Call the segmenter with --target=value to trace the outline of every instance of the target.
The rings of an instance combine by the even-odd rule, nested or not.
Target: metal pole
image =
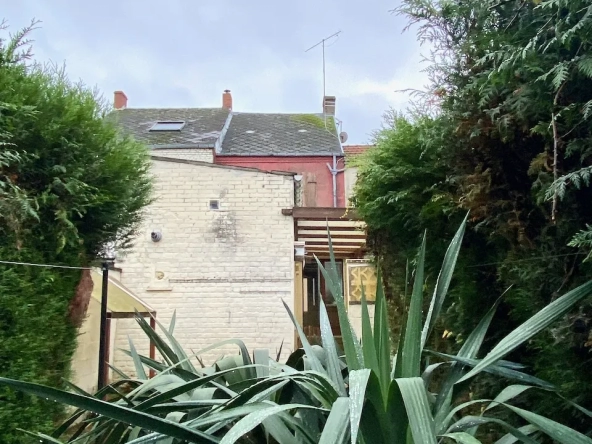
[[[322,48],[323,68],[323,101],[326,95],[326,79],[325,60],[325,40],[323,40],[322,43]],[[325,111],[323,108],[323,113],[325,113]]]
[[[107,346],[106,342],[107,336],[107,317],[108,295],[108,280],[109,264],[106,260],[102,265],[102,293],[100,319],[100,334],[98,374],[98,390],[102,389],[106,384],[106,369],[107,355],[106,357]]]

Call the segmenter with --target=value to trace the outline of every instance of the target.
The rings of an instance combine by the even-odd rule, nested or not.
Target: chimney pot
[[[324,96],[323,101],[323,113],[327,116],[335,116],[336,102],[336,97],[334,96]]]
[[[115,91],[114,94],[114,109],[125,109],[127,106],[127,102],[128,98],[127,97],[123,91]]]
[[[226,89],[223,94],[222,101],[222,107],[231,111],[232,109],[233,102],[231,92],[230,90]]]

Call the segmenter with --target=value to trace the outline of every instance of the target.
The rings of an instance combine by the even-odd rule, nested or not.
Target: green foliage
[[[106,244],[112,244],[119,250],[127,248],[140,223],[143,209],[150,201],[151,182],[147,149],[140,144],[120,136],[115,127],[104,119],[106,110],[95,93],[83,85],[70,83],[63,69],[35,64],[30,59],[30,47],[27,35],[35,23],[8,39],[0,39],[0,260],[81,267],[91,265]],[[0,376],[20,377],[57,387],[65,387],[61,377],[68,375],[69,363],[76,341],[76,326],[82,319],[70,317],[70,309],[81,274],[80,270],[67,270],[0,264]],[[37,422],[40,430],[48,431],[62,408],[56,404],[4,391],[0,392],[0,433],[3,443],[11,444],[24,442],[11,430]],[[75,301],[76,309],[84,308],[84,301]]]
[[[16,240],[21,242],[25,236],[35,239],[36,245],[51,251],[59,251],[64,248],[81,249],[90,256],[96,255],[107,242],[114,242],[119,249],[128,248],[141,220],[142,210],[150,201],[151,181],[148,172],[150,165],[145,147],[129,139],[120,137],[115,126],[104,119],[107,111],[95,93],[81,84],[73,84],[67,78],[64,70],[53,66],[28,65],[22,60],[10,60],[8,46],[0,47],[2,63],[0,67],[0,136],[3,143],[10,147],[0,158],[0,191],[13,190],[11,198],[1,205],[11,205],[11,201],[26,197],[29,201],[29,209],[21,223]],[[0,225],[0,230],[6,233],[7,227]],[[39,219],[48,224],[38,224]],[[20,196],[15,189],[25,196]]]
[[[231,342],[226,340],[187,357],[174,337],[174,317],[169,328],[159,325],[166,339],[151,330],[139,314],[136,320],[167,362],[162,364],[137,353],[132,345],[128,353],[134,361],[139,379],[124,377],[96,394],[71,393],[12,379],[0,378],[1,385],[77,407],[72,417],[50,435],[28,432],[44,442],[61,443],[68,429],[73,435],[64,442],[90,443],[146,443],[151,442],[204,443],[216,442],[231,444],[235,442],[295,444],[400,443],[438,443],[444,438],[461,443],[479,444],[478,431],[485,425],[492,424],[504,432],[503,442],[539,443],[549,437],[561,444],[591,444],[592,439],[551,419],[515,405],[516,400],[528,391],[553,390],[549,384],[520,371],[523,366],[502,359],[512,350],[552,324],[580,300],[592,294],[592,281],[562,296],[514,330],[481,360],[476,359],[497,306],[491,309],[471,334],[457,355],[439,355],[443,359],[434,364],[426,364],[419,355],[431,352],[422,346],[422,331],[430,332],[431,318],[421,325],[421,301],[423,294],[424,241],[415,271],[416,281],[404,333],[400,339],[401,351],[392,359],[385,300],[379,277],[373,330],[364,295],[362,299],[363,338],[359,343],[347,317],[340,317],[340,330],[353,332],[344,337],[345,357],[338,354],[325,307],[321,302],[321,326],[323,346],[311,346],[299,325],[294,321],[304,348],[293,353],[284,365],[270,358],[268,351],[256,350],[252,361],[242,341],[235,341],[241,355],[224,357],[210,367],[194,367],[191,361],[206,351]],[[521,382],[508,386],[493,399],[465,399],[466,383],[484,371]],[[464,221],[449,247],[440,272],[441,279],[430,305],[436,308],[444,300],[465,228]],[[345,308],[341,286],[333,274],[334,267],[322,268],[340,310]],[[443,384],[434,385],[432,375],[436,371],[444,372]],[[572,403],[563,402],[572,409],[579,409],[590,419],[592,413]],[[157,377],[146,379],[144,366],[157,371]],[[518,417],[528,425],[519,427],[513,425]],[[499,418],[499,410],[512,417],[508,420]],[[478,414],[470,413],[471,406],[481,408]]]
[[[80,272],[75,270],[58,270],[35,267],[18,267],[0,264],[0,375],[4,377],[25,379],[55,387],[65,387],[61,378],[68,376],[70,360],[74,351],[76,331],[75,326],[66,320],[70,298],[80,278]],[[60,405],[45,400],[0,389],[0,433],[3,443],[22,443],[22,435],[15,430],[35,424],[38,430],[50,430],[63,411]],[[25,260],[29,262],[43,261],[43,255],[33,251],[23,251],[15,253],[13,249],[0,246],[0,259],[5,260]]]
[[[592,52],[592,8],[588,0],[498,1],[467,1],[405,0],[396,11],[406,16],[421,40],[432,48],[426,69],[430,77],[429,89],[420,99],[420,110],[428,109],[430,114],[414,111],[403,126],[397,118],[378,133],[377,148],[360,170],[355,202],[368,225],[372,248],[382,264],[395,320],[409,302],[400,297],[409,283],[406,277],[406,259],[415,257],[408,240],[416,241],[426,228],[436,242],[428,244],[426,270],[429,288],[435,284],[437,265],[428,261],[444,253],[437,240],[447,238],[465,212],[470,211],[466,242],[442,323],[435,328],[445,337],[435,336],[433,346],[442,353],[456,351],[493,301],[493,295],[509,289],[494,321],[494,336],[500,337],[554,300],[560,292],[577,287],[590,277],[590,264],[581,260],[589,254],[592,188],[588,186],[592,158],[590,56]],[[536,374],[560,386],[566,396],[577,397],[591,410],[592,385],[584,370],[592,364],[592,305],[583,300],[576,314],[564,317],[560,327],[540,336],[513,353],[534,367]],[[540,397],[538,412],[562,414],[560,407]],[[592,430],[584,418],[567,415],[560,418],[583,430]],[[484,380],[477,394],[496,389]],[[570,370],[562,371],[558,362],[570,363]],[[439,130],[430,134],[426,122]],[[415,153],[411,167],[407,158]]]

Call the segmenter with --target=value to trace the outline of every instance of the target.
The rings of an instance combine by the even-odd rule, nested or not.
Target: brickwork
[[[205,148],[184,148],[180,149],[156,149],[152,151],[152,154],[159,157],[164,157],[178,159],[211,163],[215,162],[214,161],[213,149]]]
[[[175,335],[187,352],[197,351],[218,341],[235,338],[243,340],[251,352],[255,348],[268,348],[273,354],[283,343],[285,357],[293,348],[293,327],[282,303],[282,299],[292,308],[294,297],[293,219],[282,214],[281,209],[293,207],[294,195],[293,177],[223,166],[159,160],[154,160],[153,171],[156,177],[155,193],[156,201],[149,207],[144,225],[131,252],[116,264],[122,269],[121,282],[157,311],[157,319],[167,326],[173,312],[177,310]],[[148,353],[147,342],[142,340],[143,334],[133,320],[119,319],[114,327],[115,347],[128,349],[127,338],[128,334],[142,353]],[[133,361],[120,351],[115,351],[114,365],[124,371],[133,373]],[[211,361],[225,353],[236,352],[237,347],[227,347],[205,354],[206,361]],[[163,238],[158,242],[152,242],[151,232],[160,232]],[[219,210],[211,209],[218,202]]]
[[[348,308],[348,315],[352,326],[356,334],[358,339],[362,339],[362,312],[360,304],[350,304]],[[368,309],[369,315],[373,324],[375,305],[373,304],[368,304]]]

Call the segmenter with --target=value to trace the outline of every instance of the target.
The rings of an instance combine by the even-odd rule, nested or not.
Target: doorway
[[[334,296],[331,292],[315,260],[306,261],[303,271],[304,284],[303,325],[303,329],[310,342],[314,344],[321,344],[320,317],[320,305],[321,297],[325,304],[333,334],[339,342],[341,337],[341,333],[338,316],[337,307],[334,300]],[[343,261],[336,261],[337,273],[341,280],[341,285],[343,289]],[[330,261],[323,260],[322,263],[327,270],[331,266]]]

